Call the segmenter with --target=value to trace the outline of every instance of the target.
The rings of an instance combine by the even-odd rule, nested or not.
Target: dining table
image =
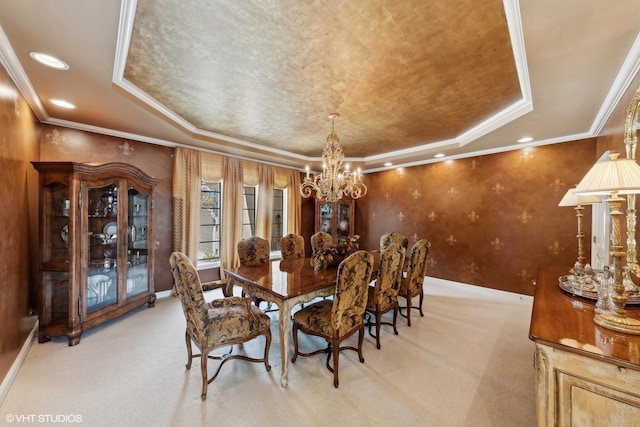
[[[249,296],[276,304],[279,310],[279,335],[282,364],[281,381],[281,386],[285,388],[288,386],[288,370],[292,311],[296,305],[309,302],[316,298],[329,296],[334,294],[338,265],[330,265],[323,269],[315,269],[310,258],[299,258],[291,260],[272,260],[265,264],[254,266],[241,266],[224,270],[228,278],[228,295],[232,295],[232,288],[236,285],[242,288]]]

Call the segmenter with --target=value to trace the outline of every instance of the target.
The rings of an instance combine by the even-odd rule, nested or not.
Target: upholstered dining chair
[[[430,242],[425,239],[421,239],[414,244],[411,251],[408,268],[401,281],[398,292],[398,297],[403,297],[406,301],[406,306],[399,306],[399,312],[402,316],[407,318],[408,326],[411,326],[411,309],[419,309],[420,316],[424,316],[422,308],[424,296],[423,285],[427,267],[427,259],[430,252]],[[419,296],[419,306],[412,306],[412,301],[415,296]],[[406,315],[402,313],[402,309],[406,309]]]
[[[400,233],[396,232],[390,232],[382,235],[380,239],[380,253],[384,252],[387,247],[394,243],[399,243],[404,247],[405,251],[408,249],[409,239],[404,235]]]
[[[397,295],[398,293],[398,285],[402,277],[402,273],[406,249],[400,241],[387,246],[380,256],[380,261],[379,266],[375,280],[368,288],[368,295],[366,308],[367,318],[366,326],[370,335],[376,339],[376,348],[381,349],[380,338],[380,329],[382,324],[393,326],[394,335],[398,335],[396,324],[398,309]],[[381,322],[382,315],[393,310],[393,323]],[[372,333],[372,327],[375,327],[375,334]],[[370,319],[374,316],[374,322]]]
[[[257,236],[252,236],[242,240],[237,243],[237,250],[240,261],[240,265],[245,266],[256,266],[268,264],[270,260],[270,245],[268,240]],[[252,298],[256,306],[260,306],[260,304],[263,300],[259,298]],[[273,311],[271,308],[272,304],[268,303],[267,311]],[[243,289],[242,296],[246,296],[246,295]]]
[[[373,255],[361,250],[352,254],[342,261],[338,268],[334,298],[320,301],[312,304],[294,313],[293,318],[293,329],[294,351],[292,360],[294,364],[298,356],[310,356],[321,353],[327,353],[326,366],[333,373],[334,379],[334,387],[339,387],[339,351],[347,349],[357,351],[360,363],[364,363],[364,358],[362,352],[362,346],[364,335],[364,315],[368,294],[368,290],[373,264]],[[328,344],[327,348],[306,353],[299,351],[298,335],[299,331],[325,339]],[[352,346],[340,346],[341,342],[355,333],[359,331],[357,348]]]
[[[281,250],[282,260],[286,260],[300,258],[305,258],[305,249],[304,247],[305,243],[304,239],[301,235],[293,234],[287,234],[281,238],[280,242]]]
[[[319,232],[312,235],[310,239],[312,250],[312,255],[314,255],[320,250],[327,247],[331,246],[333,243],[333,239],[330,233],[323,232]]]
[[[253,266],[265,264],[269,263],[270,247],[269,241],[257,236],[253,236],[242,240],[237,243],[237,250],[241,265],[246,266]]]
[[[208,385],[215,380],[224,364],[228,361],[237,359],[264,364],[268,372],[271,368],[268,361],[268,355],[271,341],[270,318],[257,307],[252,304],[250,299],[235,296],[222,298],[206,303],[203,294],[201,283],[196,269],[187,256],[179,252],[173,252],[170,257],[170,264],[177,291],[180,296],[186,321],[186,331],[185,335],[188,359],[186,366],[187,371],[191,368],[193,358],[200,357],[201,361],[202,389],[201,398],[206,399]],[[243,343],[260,336],[265,335],[265,343],[264,354],[262,358],[254,358],[238,354],[232,355],[233,345]],[[216,359],[221,360],[213,375],[209,378],[207,367],[207,359]],[[218,355],[211,355],[213,351],[222,347],[231,347],[226,354]],[[201,354],[192,354],[192,341],[199,349]]]

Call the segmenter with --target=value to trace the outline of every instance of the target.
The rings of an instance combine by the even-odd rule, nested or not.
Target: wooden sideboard
[[[537,407],[538,426],[623,426],[640,425],[640,336],[624,334],[600,327],[593,322],[595,301],[570,295],[559,288],[559,277],[568,274],[568,267],[540,267],[533,306],[529,337],[535,342],[534,365],[536,369]],[[629,317],[640,318],[640,307],[626,306]]]

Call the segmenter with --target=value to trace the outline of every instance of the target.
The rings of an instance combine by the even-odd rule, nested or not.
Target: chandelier
[[[300,186],[300,192],[303,197],[308,198],[315,192],[315,197],[320,200],[324,200],[330,202],[335,202],[341,199],[345,196],[355,199],[362,197],[367,194],[367,188],[361,180],[361,175],[359,167],[355,172],[349,170],[348,162],[343,169],[344,157],[345,157],[334,129],[335,121],[339,114],[333,113],[328,116],[331,123],[331,133],[327,136],[327,141],[322,153],[323,173],[310,175],[309,166],[306,166],[306,176]]]

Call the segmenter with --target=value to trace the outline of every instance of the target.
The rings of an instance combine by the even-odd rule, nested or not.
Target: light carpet
[[[277,313],[271,313],[273,339],[270,352],[271,371],[267,372],[262,364],[231,361],[225,365],[217,379],[209,385],[207,400],[201,401],[200,361],[195,359],[191,371],[185,370],[184,318],[179,300],[173,297],[159,298],[154,308],[141,308],[125,316],[83,333],[80,345],[68,348],[66,338],[42,344],[34,343],[0,409],[0,423],[27,425],[147,426],[471,426],[535,426],[535,372],[532,365],[534,344],[527,338],[533,298],[526,296],[428,278],[425,282],[424,317],[413,311],[411,328],[401,316],[398,321],[399,336],[394,335],[390,326],[382,327],[381,350],[375,349],[375,340],[367,334],[363,349],[365,364],[359,363],[355,351],[342,352],[340,358],[340,388],[334,389],[332,374],[326,369],[324,356],[301,358],[289,366],[289,388],[280,388],[280,362]],[[303,351],[325,346],[321,340],[301,334],[300,344]],[[239,349],[259,357],[264,338],[259,338]],[[218,289],[204,294],[208,300],[221,296]],[[347,341],[356,344],[357,334]]]

